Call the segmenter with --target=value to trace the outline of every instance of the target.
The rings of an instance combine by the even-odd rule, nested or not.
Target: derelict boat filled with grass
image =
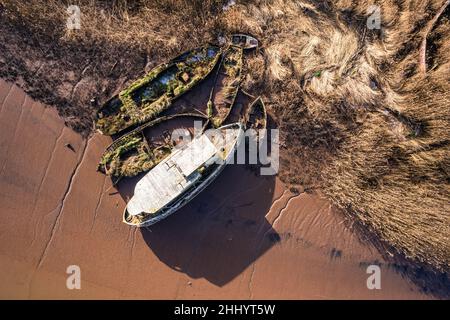
[[[184,121],[206,121],[205,117],[201,115],[190,113],[160,117],[148,122],[120,137],[108,146],[102,156],[98,165],[98,171],[117,179],[124,177],[133,177],[140,173],[151,169],[166,157],[169,156],[175,146],[175,141],[172,141],[171,136],[169,131],[161,132],[155,135],[150,135],[152,129],[157,129],[162,126],[166,126],[172,122],[176,122],[180,124]]]
[[[257,130],[266,129],[267,125],[267,114],[265,105],[261,97],[257,97],[250,105],[245,116],[246,129],[252,129]]]
[[[138,125],[153,119],[161,113],[169,108],[174,100],[190,90],[209,75],[216,65],[221,55],[221,49],[213,45],[207,45],[202,47],[189,51],[171,60],[170,62],[159,65],[144,77],[136,81],[116,96],[107,101],[103,107],[97,112],[95,127],[101,134],[110,135],[116,134],[132,126]]]

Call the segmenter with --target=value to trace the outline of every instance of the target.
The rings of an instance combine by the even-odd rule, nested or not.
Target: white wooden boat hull
[[[202,191],[211,183],[212,183],[223,170],[228,163],[233,159],[235,152],[244,138],[243,126],[239,123],[239,132],[235,143],[233,149],[229,153],[226,158],[224,162],[219,165],[213,172],[209,174],[207,178],[203,180],[196,186],[192,187],[178,199],[166,207],[161,209],[159,213],[157,215],[139,223],[131,223],[126,220],[127,212],[127,208],[125,208],[123,215],[123,222],[131,226],[142,227],[147,227],[156,223],[166,218],[181,208],[190,201]],[[222,127],[223,128],[234,125],[236,124],[233,124]]]

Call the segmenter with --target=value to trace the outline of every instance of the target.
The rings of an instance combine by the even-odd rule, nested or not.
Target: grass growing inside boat
[[[148,171],[152,168],[168,155],[173,150],[173,145],[167,138],[162,145],[157,146],[155,145],[149,146],[143,137],[141,132],[137,132],[123,137],[118,143],[116,147],[106,151],[102,156],[98,168],[99,170],[106,174],[116,178],[127,177],[132,177],[142,172]]]

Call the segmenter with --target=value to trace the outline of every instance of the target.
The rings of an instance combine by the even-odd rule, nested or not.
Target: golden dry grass
[[[52,0],[43,2],[34,0],[26,4],[15,0],[0,0],[5,9],[3,15],[11,26],[23,25],[32,32],[47,36],[41,41],[56,41],[62,46],[73,44],[90,48],[107,42],[107,48],[125,47],[145,55],[152,65],[177,53],[236,31],[252,33],[262,41],[263,48],[247,57],[244,89],[265,97],[280,126],[282,138],[282,167],[280,176],[287,184],[321,188],[334,203],[369,229],[394,253],[444,272],[450,271],[449,169],[450,73],[449,8],[433,25],[429,23],[446,1],[442,0],[380,0],[375,3],[381,7],[381,30],[369,30],[366,26],[368,3],[350,0],[330,1],[253,0],[243,1],[223,12],[222,8],[226,1],[173,0],[169,1],[70,1],[80,6],[82,13],[82,29],[68,32],[65,28],[67,2]],[[428,40],[426,60],[428,67],[424,73],[420,50],[425,36]],[[141,74],[124,70],[130,78]],[[63,84],[55,80],[55,89]],[[25,63],[21,70],[26,74],[27,68]],[[100,56],[94,49],[92,57]],[[103,99],[111,92],[105,91]]]

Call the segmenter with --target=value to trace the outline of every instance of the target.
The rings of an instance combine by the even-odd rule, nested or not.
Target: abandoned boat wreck
[[[226,49],[224,50],[220,64],[216,74],[214,84],[211,90],[210,97],[207,107],[207,115],[211,120],[214,127],[220,127],[224,122],[226,120],[232,109],[239,89],[242,78],[242,72],[243,50],[241,47],[231,45]]]
[[[107,135],[114,135],[130,127],[144,123],[153,119],[170,107],[174,99],[178,98],[191,89],[210,74],[220,59],[221,51],[219,47],[212,45],[205,46],[191,50],[182,54],[168,62],[158,66],[151,71],[144,77],[136,81],[127,88],[106,102],[104,106],[97,112],[95,124],[96,129],[101,133]]]
[[[124,211],[123,222],[132,226],[145,227],[153,224],[165,218],[179,209],[191,200],[211,183],[231,160],[244,135],[242,123],[234,123],[223,126],[209,134],[210,131],[196,137],[190,142],[175,150],[167,157],[146,174],[136,185],[133,196],[128,203]]]
[[[172,141],[170,123],[175,121],[174,125],[179,129],[183,124],[187,126],[195,121],[206,122],[206,118],[202,115],[191,113],[160,117],[144,124],[119,138],[108,146],[102,156],[98,165],[98,171],[110,176],[117,181],[123,177],[133,177],[140,173],[151,169],[171,153],[172,149],[176,146],[176,141]],[[154,132],[162,130],[153,130],[163,126],[168,128],[160,132]]]
[[[267,113],[265,105],[261,97],[257,97],[250,105],[246,114],[244,121],[246,125],[246,129],[250,129],[259,130],[266,129],[267,125]]]

